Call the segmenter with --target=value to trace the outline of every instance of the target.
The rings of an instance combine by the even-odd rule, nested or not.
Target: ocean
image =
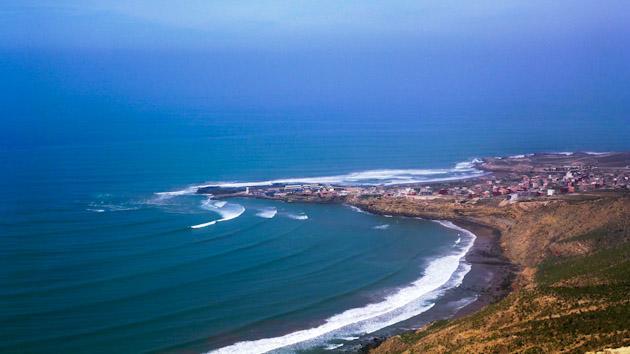
[[[170,75],[194,80],[201,64],[183,70],[178,64],[185,59],[168,61],[163,83],[157,69],[145,68],[142,60],[118,56],[90,58],[86,64],[70,56],[45,54],[24,56],[13,53],[2,58],[3,92],[0,199],[0,352],[184,352],[329,351],[362,335],[386,328],[428,310],[445,289],[457,286],[469,268],[462,258],[475,237],[452,225],[425,220],[371,215],[344,205],[318,205],[247,199],[214,200],[192,193],[194,186],[217,183],[262,183],[277,180],[372,184],[386,184],[462,178],[480,173],[468,165],[474,158],[545,151],[611,151],[628,149],[628,127],[619,107],[588,111],[545,105],[488,105],[458,104],[425,108],[421,105],[379,102],[379,108],[357,102],[317,101],[293,105],[296,95],[267,94],[272,106],[251,100],[257,91],[246,91],[241,107],[237,98],[212,97],[214,90],[188,89],[186,83],[169,81]],[[610,121],[600,118],[613,110]]]

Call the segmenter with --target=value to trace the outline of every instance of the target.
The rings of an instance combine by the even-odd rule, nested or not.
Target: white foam
[[[356,212],[366,214],[372,214],[355,206],[346,204],[349,208]]]
[[[216,223],[221,220],[214,220],[209,222],[196,225],[190,226],[190,227],[194,229],[203,228],[212,225],[216,224]]]
[[[184,189],[180,190],[165,192],[158,192],[154,194],[157,195],[159,199],[167,199],[172,197],[195,194],[198,188],[203,187],[201,186],[191,186]]]
[[[455,170],[473,170],[475,165],[476,164],[484,162],[481,159],[475,158],[470,161],[466,161],[457,163],[455,166]]]
[[[388,218],[392,218],[393,216],[392,215],[384,214],[381,216]]]
[[[201,228],[216,224],[218,222],[222,222],[234,219],[238,217],[244,213],[245,209],[242,205],[234,203],[229,203],[221,201],[216,201],[208,197],[202,204],[202,208],[218,213],[221,217],[220,219],[196,225],[190,227],[196,229]]]
[[[384,230],[389,228],[391,226],[388,224],[381,224],[383,225],[378,225],[373,227],[373,229]]]
[[[522,159],[527,157],[531,157],[535,155],[534,153],[529,153],[525,154],[520,154],[508,156],[508,158],[515,159]],[[502,157],[497,157],[497,159],[502,159]]]
[[[308,219],[308,215],[304,214],[294,214],[288,213],[284,215],[288,216],[286,217],[296,220],[306,220]]]
[[[325,350],[333,350],[338,348],[344,345],[342,344],[344,343],[339,343],[341,344],[330,344],[324,347]]]
[[[218,208],[222,208],[228,203],[225,201],[214,201],[212,205]]]
[[[612,152],[600,152],[586,151],[585,153],[589,155],[599,156],[612,154]]]
[[[361,338],[357,336],[347,336],[345,337],[339,338],[345,341],[351,341]]]
[[[552,152],[549,154],[558,155],[570,156],[574,154],[574,152],[568,152],[564,151],[566,152]]]
[[[417,315],[431,308],[434,304],[431,300],[439,296],[444,289],[459,286],[465,275],[470,269],[470,265],[460,263],[462,259],[469,250],[473,243],[475,238],[474,234],[447,221],[437,221],[442,225],[449,228],[458,230],[470,236],[469,241],[458,253],[440,257],[430,262],[425,270],[424,275],[409,285],[399,289],[387,296],[382,301],[357,308],[350,309],[329,318],[322,325],[312,328],[293,332],[283,336],[250,341],[239,342],[229,346],[215,350],[211,353],[263,353],[285,347],[317,339],[327,340],[360,333],[370,333]]]
[[[314,177],[305,177],[278,179],[262,181],[237,181],[207,182],[207,184],[191,186],[181,190],[155,193],[159,199],[166,199],[178,196],[195,194],[197,189],[205,187],[253,187],[270,186],[274,184],[319,184],[342,185],[361,185],[365,186],[410,184],[419,183],[433,182],[457,180],[471,178],[485,175],[486,173],[475,168],[475,164],[483,162],[477,158],[470,161],[457,163],[454,168],[436,169],[382,169],[361,171],[338,175]]]
[[[455,244],[456,245],[460,243],[461,241],[461,237],[459,238],[454,242]]]
[[[277,209],[273,207],[263,208],[260,212],[259,211],[256,215],[259,217],[270,219],[276,216],[277,212]]]
[[[121,204],[113,204],[101,202],[92,202],[86,210],[99,213],[106,212],[129,211],[133,210],[137,210],[140,208],[137,206],[133,206]]]

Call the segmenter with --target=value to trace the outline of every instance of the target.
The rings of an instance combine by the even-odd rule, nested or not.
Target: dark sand
[[[500,237],[499,231],[490,227],[463,220],[452,220],[455,224],[472,232],[477,236],[475,242],[464,259],[472,266],[459,287],[447,290],[431,309],[419,315],[407,320],[365,336],[338,349],[341,352],[363,352],[379,344],[388,337],[408,331],[415,330],[433,321],[444,319],[460,317],[474,312],[505,297],[510,291],[516,268],[503,256],[499,241]]]

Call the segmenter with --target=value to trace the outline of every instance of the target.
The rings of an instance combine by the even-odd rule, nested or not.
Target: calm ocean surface
[[[628,150],[629,129],[621,106],[581,111],[575,108],[533,104],[506,110],[478,105],[423,109],[410,105],[362,106],[359,101],[335,111],[330,104],[279,107],[282,99],[270,94],[274,107],[222,105],[206,102],[211,92],[184,89],[186,81],[174,82],[167,76],[197,78],[192,74],[164,72],[166,85],[155,79],[158,69],[143,66],[141,60],[93,59],[88,66],[67,58],[52,60],[42,57],[11,54],[2,58],[2,126],[0,154],[0,352],[202,352],[219,348],[244,353],[255,347],[271,349],[297,343],[288,349],[329,348],[361,333],[370,332],[424,311],[440,293],[429,290],[455,285],[467,268],[458,259],[469,243],[462,233],[430,221],[369,215],[341,205],[309,205],[238,199],[217,203],[200,196],[157,193],[179,191],[204,182],[258,181],[282,178],[332,176],[381,169],[447,169],[476,157],[544,151],[601,151]],[[194,231],[190,226],[223,218],[231,219]]]

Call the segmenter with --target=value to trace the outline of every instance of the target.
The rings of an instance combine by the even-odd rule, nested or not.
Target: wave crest
[[[193,229],[201,228],[216,224],[218,222],[222,222],[234,219],[238,217],[244,213],[246,209],[242,205],[234,203],[229,203],[222,201],[217,201],[209,198],[202,202],[202,208],[218,213],[222,217],[219,219],[204,223],[191,226]]]
[[[277,213],[277,209],[273,207],[269,207],[261,210],[256,214],[256,216],[264,218],[270,219],[275,217]]]
[[[487,174],[475,168],[476,164],[483,162],[477,158],[472,160],[458,163],[453,168],[437,169],[382,169],[361,171],[338,175],[314,177],[304,177],[244,182],[208,182],[201,185],[191,186],[181,190],[156,193],[157,198],[161,200],[183,195],[195,194],[198,188],[209,187],[223,187],[227,188],[248,187],[262,187],[277,184],[327,184],[343,186],[354,185],[360,186],[393,185],[448,181],[472,178]]]
[[[286,217],[296,220],[306,220],[309,218],[308,215],[304,214],[294,214],[288,213],[284,215],[288,216]]]
[[[443,226],[460,231],[469,236],[466,246],[456,253],[438,258],[430,262],[425,271],[424,275],[409,285],[398,290],[381,301],[357,308],[350,309],[329,318],[322,325],[309,329],[293,332],[283,336],[250,341],[244,341],[212,351],[211,353],[262,353],[319,339],[327,340],[338,339],[360,333],[371,333],[383,328],[410,318],[426,311],[434,305],[434,300],[442,291],[448,288],[459,286],[470,269],[470,265],[460,262],[472,246],[476,237],[472,232],[461,228],[447,221],[436,221]]]

